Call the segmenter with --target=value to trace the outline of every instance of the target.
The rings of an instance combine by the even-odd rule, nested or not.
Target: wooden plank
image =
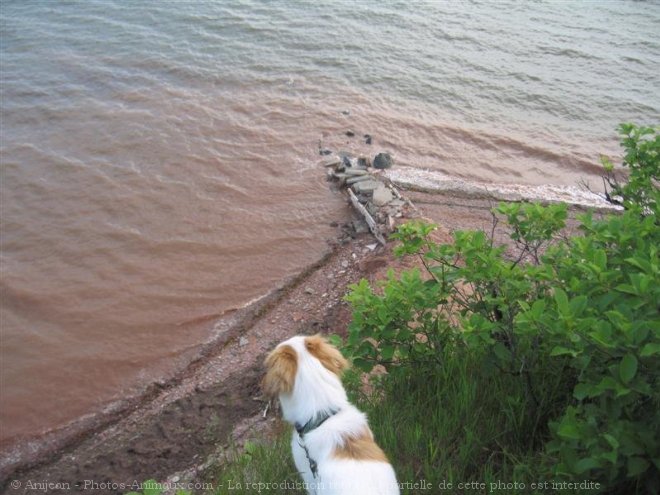
[[[370,214],[366,209],[359,201],[357,197],[349,187],[348,191],[349,197],[354,208],[360,213],[361,213],[375,238],[384,246],[387,244],[379,229],[378,225]]]

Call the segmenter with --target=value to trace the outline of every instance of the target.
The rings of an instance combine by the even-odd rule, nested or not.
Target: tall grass
[[[481,355],[465,348],[446,353],[440,364],[431,368],[421,368],[404,376],[388,376],[386,380],[377,380],[373,392],[365,393],[356,375],[348,375],[347,386],[352,401],[367,414],[377,441],[383,448],[392,462],[404,494],[477,493],[551,493],[550,489],[532,489],[532,483],[547,482],[550,488],[552,480],[547,476],[547,466],[540,447],[547,433],[544,419],[539,417],[538,407],[529,399],[513,402],[505,397],[526,397],[519,377],[488,372]],[[216,482],[223,485],[218,494],[227,493],[228,486],[233,485],[232,494],[258,493],[258,484],[246,489],[245,483],[275,483],[300,481],[292,461],[289,444],[290,432],[282,433],[273,443],[251,444],[230,463],[221,467]],[[265,488],[262,484],[261,493],[277,494],[306,492],[287,488],[273,487]],[[563,488],[562,494],[582,493]],[[535,384],[544,393],[544,384]],[[545,384],[549,390],[556,384]]]

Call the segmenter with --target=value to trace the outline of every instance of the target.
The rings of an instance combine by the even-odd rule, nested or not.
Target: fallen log
[[[384,246],[386,245],[386,241],[381,233],[378,225],[375,221],[371,215],[366,209],[359,201],[357,197],[349,187],[348,191],[349,197],[354,208],[360,213],[361,213],[375,238]]]

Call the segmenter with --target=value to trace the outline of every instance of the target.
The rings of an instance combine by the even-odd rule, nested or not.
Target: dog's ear
[[[289,393],[293,390],[297,368],[297,355],[294,349],[288,345],[281,345],[272,351],[265,360],[266,374],[262,382],[262,388],[267,395],[274,396],[284,393]]]
[[[338,376],[341,376],[344,370],[348,368],[349,364],[338,349],[332,345],[324,338],[319,335],[305,337],[305,346],[308,352],[319,360],[324,367]]]

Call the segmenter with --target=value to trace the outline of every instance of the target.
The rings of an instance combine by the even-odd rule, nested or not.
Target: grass
[[[348,375],[346,382],[352,401],[369,416],[371,426],[378,442],[387,453],[395,469],[404,494],[429,493],[551,493],[552,481],[546,474],[547,463],[540,447],[544,438],[548,404],[535,405],[531,399],[515,402],[505,400],[507,396],[526,397],[520,377],[488,372],[482,356],[461,349],[445,356],[441,366],[415,372],[406,377],[389,376],[377,383],[374,394],[366,395],[360,391],[357,375]],[[230,486],[232,494],[263,493],[275,494],[306,493],[287,486],[259,486],[254,483],[300,482],[292,461],[289,444],[290,432],[279,435],[273,443],[251,443],[229,463],[221,467],[216,481],[221,487],[217,495],[227,493]],[[541,396],[551,396],[550,389],[557,389],[556,384],[535,384],[542,391]],[[546,489],[533,489],[532,483],[548,482]],[[562,489],[562,494],[583,493],[578,490]]]
[[[228,493],[235,495],[266,493],[270,495],[299,494],[307,494],[301,486],[301,479],[298,475],[290,452],[290,429],[282,432],[271,442],[247,442],[241,451],[234,450],[233,460],[223,465],[213,481],[217,495],[224,495]],[[297,489],[296,484],[300,485]]]

